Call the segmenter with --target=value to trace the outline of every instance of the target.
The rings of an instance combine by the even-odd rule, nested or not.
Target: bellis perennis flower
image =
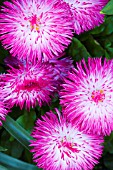
[[[77,69],[73,69],[73,71],[69,73],[69,75],[66,80],[65,78],[65,83],[63,84],[63,88],[64,88],[60,94],[61,96],[61,104],[63,105],[64,113],[67,117],[68,119],[72,121],[82,129],[83,129],[88,133],[100,134],[105,135],[109,135],[113,129],[113,74],[112,61],[106,61],[106,59],[102,65],[101,60],[102,59],[98,58],[93,59],[89,58],[88,60],[88,64],[87,65],[83,59],[82,62],[81,62],[77,64]]]
[[[10,53],[14,56],[25,59],[26,57],[32,60],[38,58],[38,60],[42,60],[47,61],[48,59],[58,57],[60,52],[61,54],[71,41],[72,36],[73,36],[72,32],[73,28],[72,19],[69,8],[68,4],[59,0],[12,0],[12,2],[10,2],[6,1],[2,7],[0,15],[0,32],[1,36],[0,40],[2,40],[3,45],[5,49],[10,49]]]
[[[52,72],[52,68],[46,64],[45,63],[29,64],[27,61],[25,65],[20,65],[19,68],[15,68],[11,67],[8,71],[9,72],[5,75],[3,80],[2,80],[4,83],[2,87],[2,96],[5,102],[9,102],[12,107],[15,104],[20,106],[21,110],[24,106],[28,109],[30,109],[30,107],[35,107],[37,103],[40,107],[41,107],[43,103],[49,103],[51,99],[50,96],[53,95],[53,91],[55,90],[54,83],[54,78]]]
[[[102,22],[103,24],[104,19],[104,15],[102,14],[100,14],[100,12],[105,5],[107,4],[108,0],[75,0],[77,1],[73,0],[62,0],[64,1],[68,4],[69,4],[71,12],[72,12],[74,24],[74,29],[77,34],[79,34],[85,31],[87,31],[94,28],[95,26],[99,26]]]
[[[104,140],[102,138],[95,135],[89,135],[79,131],[77,127],[67,122],[65,118],[61,117],[59,112],[60,111],[56,110],[59,116],[55,115],[52,111],[48,112],[43,116],[41,120],[39,119],[37,120],[36,125],[32,134],[34,141],[31,141],[31,146],[34,148],[30,151],[34,153],[33,158],[34,156],[34,160],[39,168],[43,168],[45,170],[91,170],[98,161],[102,153],[102,148],[101,144]]]

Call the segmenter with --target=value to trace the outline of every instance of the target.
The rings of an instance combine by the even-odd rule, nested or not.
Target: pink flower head
[[[0,100],[0,126],[2,126],[2,120],[5,121],[6,116],[8,113],[8,111],[4,103]]]
[[[102,148],[101,144],[103,141],[102,137],[101,137],[94,135],[89,135],[79,131],[77,127],[67,122],[65,118],[61,117],[59,112],[60,111],[56,110],[59,116],[55,115],[52,111],[48,112],[43,116],[41,120],[39,119],[37,120],[36,125],[32,134],[32,135],[34,139],[30,145],[34,148],[30,151],[34,153],[33,158],[39,168],[43,168],[45,170],[89,170],[93,169],[94,165],[98,163],[98,159],[99,159],[102,153]]]
[[[38,63],[35,65],[27,63],[23,67],[23,65],[18,68],[19,69],[11,67],[7,74],[5,75],[4,80],[5,83],[3,87],[2,85],[2,91],[4,99],[4,101],[10,103],[12,106],[12,108],[14,104],[19,105],[21,109],[25,106],[29,111],[30,107],[35,107],[37,103],[40,107],[41,107],[43,103],[49,103],[51,99],[50,96],[53,95],[53,91],[55,90],[54,84],[54,80],[52,72],[51,67],[44,63]]]
[[[112,61],[106,61],[106,58],[103,64],[101,62],[101,58],[96,58],[94,59],[90,58],[88,59],[88,63],[87,65],[83,59],[82,62],[81,62],[77,64],[77,69],[73,69],[72,74],[70,71],[69,75],[65,81],[62,92],[60,93],[61,97],[61,102],[59,102],[63,105],[64,113],[70,121],[72,121],[77,125],[80,127],[80,131],[84,129],[87,133],[92,133],[100,135],[100,134],[105,135],[109,135],[113,129],[113,76]]]
[[[10,49],[10,53],[14,56],[25,59],[25,58],[34,59],[38,58],[38,60],[42,60],[47,61],[48,59],[58,57],[61,52],[68,46],[71,41],[73,34],[72,32],[73,28],[71,12],[70,13],[69,6],[65,2],[61,2],[57,0],[12,0],[12,2],[10,2],[6,1],[2,7],[0,15],[0,32],[1,36],[0,40],[2,40],[3,45],[5,49]]]
[[[91,30],[92,29],[97,26],[98,26],[103,23],[104,19],[104,15],[102,14],[100,14],[100,12],[105,5],[107,4],[108,0],[75,0],[77,1],[73,0],[62,0],[64,1],[68,4],[69,4],[71,11],[73,16],[74,26],[75,33],[79,34],[85,31]]]

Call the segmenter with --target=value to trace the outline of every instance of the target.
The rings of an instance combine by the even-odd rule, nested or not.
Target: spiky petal
[[[71,11],[73,16],[74,26],[75,33],[79,34],[85,31],[91,30],[92,29],[97,26],[98,26],[104,22],[104,15],[102,14],[100,14],[100,12],[104,6],[108,3],[108,0],[62,0],[65,1],[68,5],[69,3],[70,9]]]
[[[60,102],[63,107],[64,111],[64,113],[70,121],[72,121],[79,126],[79,128],[83,130],[83,129],[88,133],[100,134],[105,135],[109,135],[113,129],[113,72],[112,63],[113,61],[106,61],[106,59],[102,65],[101,58],[97,58],[93,59],[89,57],[87,65],[83,59],[82,62],[81,62],[77,64],[77,69],[73,69],[73,71],[69,73],[67,79],[65,79],[65,83],[63,85],[63,89],[61,93],[60,92],[61,100]]]
[[[53,111],[47,112],[44,116],[43,115],[41,120],[39,119],[37,120],[36,125],[32,134],[33,139],[35,140],[31,141],[31,146],[34,148],[30,151],[34,153],[33,158],[39,168],[43,168],[45,170],[88,170],[92,170],[95,164],[97,164],[100,157],[102,153],[102,148],[101,144],[103,141],[102,137],[101,137],[94,135],[90,135],[83,133],[85,132],[80,132],[76,126],[72,124],[67,122],[65,118],[61,117],[59,112],[60,111],[56,110],[59,117],[52,112]]]
[[[0,126],[2,126],[2,121],[5,121],[6,117],[6,115],[7,115],[9,111],[8,112],[7,108],[4,103],[0,100]]]
[[[4,99],[2,95],[1,96],[2,92],[2,88],[1,87],[3,87],[5,83],[4,80],[5,74],[0,74],[0,122],[0,126],[2,126],[2,121],[5,121],[6,115],[8,114],[9,110],[8,102],[6,106],[6,103],[3,102],[3,98]]]
[[[72,30],[73,30],[72,17],[70,13],[69,7],[65,2],[61,2],[57,0],[12,0],[12,2],[7,2],[9,1],[4,2],[4,6],[2,6],[0,14],[0,33],[1,35],[0,40],[2,40],[2,43],[5,49],[10,49],[10,53],[14,56],[25,59],[28,58],[34,61],[37,57],[39,59],[37,60],[42,60],[46,61],[52,58],[58,57],[61,52],[68,46],[71,41],[73,35]]]

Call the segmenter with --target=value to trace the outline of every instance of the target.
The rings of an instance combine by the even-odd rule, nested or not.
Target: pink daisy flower
[[[104,22],[104,15],[102,14],[100,14],[100,12],[104,6],[108,3],[108,0],[62,0],[65,2],[68,4],[69,4],[71,11],[73,16],[74,26],[75,33],[79,34],[85,31],[91,30],[92,29],[97,26],[98,26]]]
[[[48,59],[58,57],[61,52],[68,46],[71,41],[73,35],[72,30],[73,30],[72,17],[70,13],[69,6],[65,2],[61,2],[56,0],[21,0],[12,0],[12,2],[10,2],[6,1],[2,7],[0,15],[0,31],[2,43],[5,49],[10,49],[10,53],[14,56],[25,59],[25,58],[34,59],[39,58],[37,59],[47,61]]]
[[[11,106],[13,107],[14,104],[19,105],[21,109],[25,106],[29,111],[30,107],[35,107],[37,103],[40,107],[45,103],[49,103],[51,99],[50,96],[52,96],[55,89],[54,82],[54,78],[52,72],[52,68],[46,64],[38,63],[36,65],[32,65],[28,63],[25,64],[27,65],[20,65],[19,69],[11,67],[7,74],[5,76],[3,82],[4,80],[4,84],[2,87],[2,95],[4,99],[5,102],[10,103]]]
[[[87,65],[83,59],[82,62],[81,62],[77,64],[77,69],[73,69],[73,71],[69,73],[69,75],[65,81],[62,92],[60,93],[61,97],[61,102],[60,102],[63,107],[64,111],[64,113],[70,121],[72,121],[77,125],[83,130],[83,129],[88,133],[92,133],[100,135],[100,134],[105,135],[109,135],[113,129],[113,74],[112,61],[106,61],[106,58],[103,64],[102,65],[101,60],[100,58],[96,58],[94,59],[90,58],[88,59],[88,63]]]
[[[34,153],[33,156],[34,160],[39,168],[43,168],[45,170],[86,170],[93,169],[94,165],[98,163],[98,159],[99,159],[102,153],[102,148],[101,144],[103,141],[102,137],[101,137],[94,135],[89,135],[79,131],[77,127],[67,122],[65,118],[61,117],[59,112],[60,111],[56,110],[59,117],[52,112],[53,111],[47,112],[44,116],[43,115],[41,120],[39,119],[37,120],[36,125],[32,134],[32,135],[34,139],[30,145],[34,148],[30,151]]]
[[[8,111],[6,106],[5,105],[1,100],[0,102],[0,126],[2,126],[2,121],[5,121],[6,115],[7,115],[9,111]]]

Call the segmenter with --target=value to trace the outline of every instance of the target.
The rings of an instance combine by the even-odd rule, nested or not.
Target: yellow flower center
[[[40,18],[36,18],[38,17],[35,15],[31,17],[29,21],[30,23],[31,31],[34,30],[38,31],[39,30]]]
[[[91,96],[93,101],[96,103],[103,102],[105,98],[105,95],[103,90],[95,90],[93,91]]]

